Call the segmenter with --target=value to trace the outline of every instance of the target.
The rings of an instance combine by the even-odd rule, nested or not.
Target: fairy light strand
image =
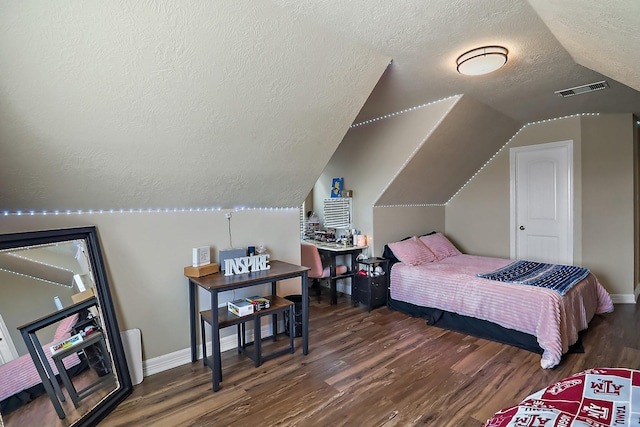
[[[571,118],[586,116],[597,116],[601,113],[577,113],[579,114],[568,115],[555,118],[541,120],[528,123],[524,125],[501,147],[452,195],[445,203],[433,204],[425,203],[427,204],[404,204],[382,205],[372,205],[375,207],[387,208],[408,207],[440,207],[448,205],[474,178],[506,148],[520,133],[530,126],[540,124]],[[387,186],[388,187],[395,179],[398,174],[397,174]],[[405,162],[404,167],[407,162]]]
[[[55,210],[51,211],[46,210],[40,211],[33,210],[25,211],[19,210],[15,211],[3,210],[1,216],[34,216],[38,215],[47,216],[82,215],[128,214],[151,213],[175,213],[198,212],[225,212],[260,211],[264,212],[271,211],[287,211],[294,210],[298,211],[300,207],[241,207],[226,209],[219,207],[207,207],[203,208],[145,208],[113,209],[85,210],[81,209],[75,210]]]

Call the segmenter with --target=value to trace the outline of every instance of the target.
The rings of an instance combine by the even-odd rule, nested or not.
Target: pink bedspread
[[[0,401],[20,392],[36,385],[42,382],[34,364],[32,359],[29,354],[25,354],[17,359],[0,366]],[[68,369],[80,363],[79,357],[75,353],[63,359],[64,366]],[[54,374],[58,374],[57,368],[51,359],[51,354],[50,347],[54,342],[43,345],[44,351],[53,370]]]
[[[503,327],[534,335],[543,351],[541,362],[542,368],[552,368],[560,362],[562,356],[578,338],[578,332],[587,328],[589,322],[595,314],[613,311],[613,304],[607,292],[592,273],[563,297],[556,292],[548,289],[489,280],[476,277],[476,273],[486,273],[507,265],[512,260],[476,256],[463,254],[446,258],[440,261],[412,266],[400,262],[393,265],[390,280],[390,292],[393,299],[421,306],[436,308],[493,322]]]

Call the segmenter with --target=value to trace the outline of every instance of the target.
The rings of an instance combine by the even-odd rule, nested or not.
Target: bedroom
[[[444,53],[423,39],[441,40],[431,33],[419,35],[417,44],[399,39],[424,65],[436,57],[444,65],[432,67],[454,83],[427,97],[398,87],[407,59],[363,47],[361,38],[371,37],[369,44],[393,45],[393,32],[406,28],[423,28],[419,21],[433,20],[415,4],[395,11],[371,7],[370,32],[344,41],[339,18],[308,6],[292,11],[284,1],[259,7],[249,2],[225,2],[215,11],[198,3],[185,7],[173,2],[153,2],[139,9],[124,4],[104,5],[70,3],[50,6],[12,2],[3,5],[2,63],[15,66],[3,68],[1,131],[2,212],[37,211],[39,215],[11,215],[0,218],[1,232],[95,224],[100,230],[121,327],[142,329],[147,373],[184,362],[188,344],[187,297],[182,272],[193,246],[210,245],[219,250],[230,246],[224,211],[232,209],[233,247],[265,243],[274,258],[299,262],[297,208],[320,176],[345,176],[346,185],[354,190],[359,227],[371,229],[376,253],[386,241],[435,229],[444,230],[467,252],[508,257],[508,201],[492,193],[494,185],[509,186],[506,164],[486,168],[447,206],[370,207],[392,179],[401,184],[405,177],[395,174],[436,123],[448,124],[462,134],[456,153],[463,158],[466,146],[490,144],[465,170],[450,165],[446,179],[456,184],[449,197],[526,123],[584,112],[611,113],[536,124],[517,135],[523,145],[571,139],[587,146],[583,149],[581,261],[601,269],[614,294],[629,298],[638,282],[635,271],[633,147],[636,129],[631,114],[640,111],[637,89],[637,74],[618,76],[627,68],[639,70],[633,48],[618,55],[627,67],[591,63],[577,54],[554,26],[545,12],[533,12],[546,2],[530,2],[464,5],[467,15],[484,16],[488,10],[513,10],[494,25],[525,17],[541,47],[520,41],[531,52],[515,54],[502,72],[472,80],[456,75],[454,57],[477,44],[508,36],[462,30]],[[350,124],[462,93],[478,98],[459,103],[489,102],[492,98],[480,96],[503,86],[523,87],[521,80],[504,80],[505,73],[532,77],[533,58],[544,57],[545,46],[568,72],[534,92],[512,94],[505,109],[523,108],[517,120],[497,113],[496,118],[517,124],[487,127],[496,138],[485,137],[487,125],[466,125],[483,114],[434,111],[442,103],[350,130]],[[343,140],[360,141],[359,158],[374,157],[369,164],[376,172],[374,182],[337,168]],[[603,79],[608,80],[613,88],[562,100],[552,91]],[[390,147],[407,140],[406,157],[391,164],[388,153],[365,150],[372,132]],[[634,16],[634,2],[614,12],[622,40],[634,38],[624,28],[625,17]],[[135,209],[121,214],[41,215],[43,211]],[[389,17],[388,33],[377,34],[376,15]],[[632,91],[629,103],[617,99],[621,92]],[[344,11],[339,15],[357,20],[357,10]],[[322,21],[333,22],[331,31],[317,28]],[[615,49],[600,49],[597,56],[607,58]],[[428,194],[415,204],[434,203]],[[157,319],[157,313],[173,313],[173,318]],[[307,18],[317,23],[311,27],[299,24]],[[451,13],[441,4],[434,13]],[[491,204],[481,203],[488,197],[499,198]],[[422,77],[420,85],[439,79]],[[207,207],[222,211],[188,211]],[[601,37],[617,44],[617,36]],[[620,190],[603,192],[599,185]],[[542,107],[537,98],[556,107]],[[441,140],[452,134],[432,134]],[[574,73],[587,80],[572,81]]]

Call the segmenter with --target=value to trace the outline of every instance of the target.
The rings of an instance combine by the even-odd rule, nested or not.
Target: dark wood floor
[[[8,427],[25,427],[29,426],[48,427],[66,427],[71,425],[104,398],[115,386],[115,377],[110,377],[112,381],[106,381],[98,386],[93,393],[81,400],[79,408],[75,408],[71,400],[65,387],[61,383],[61,388],[66,397],[66,401],[61,403],[63,409],[66,415],[64,419],[59,419],[49,398],[46,393],[39,396],[26,405],[19,408],[8,414],[3,415],[0,421],[0,426]],[[76,390],[82,390],[99,380],[94,370],[88,369],[72,379]]]
[[[595,317],[583,339],[585,354],[567,354],[559,366],[551,370],[541,369],[539,355],[515,348],[427,326],[425,321],[381,308],[368,313],[361,308],[352,307],[346,298],[340,298],[338,306],[329,306],[326,298],[320,303],[312,302],[310,320],[310,353],[302,356],[299,337],[295,354],[278,357],[255,369],[247,356],[239,356],[235,350],[223,354],[223,382],[220,392],[211,393],[211,372],[200,362],[186,365],[148,377],[134,389],[133,394],[102,422],[101,426],[351,426],[394,426],[479,427],[497,410],[517,403],[529,394],[569,375],[592,367],[626,367],[640,369],[640,316],[635,305],[618,305],[614,313]]]

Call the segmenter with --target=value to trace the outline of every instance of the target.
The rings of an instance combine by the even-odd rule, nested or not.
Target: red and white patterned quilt
[[[640,426],[640,371],[622,368],[600,368],[585,371],[564,379],[529,396],[518,405],[501,410],[485,423],[483,427],[567,427]]]
[[[534,335],[543,351],[541,362],[542,368],[552,368],[560,362],[562,356],[578,339],[578,333],[588,327],[588,323],[595,314],[613,311],[612,299],[593,274],[580,282],[563,297],[554,290],[477,278],[476,274],[495,270],[509,264],[511,260],[460,254],[445,258],[439,261],[412,266],[404,263],[393,264],[390,279],[390,294],[393,299],[425,307],[431,307],[492,322],[503,327]]]

